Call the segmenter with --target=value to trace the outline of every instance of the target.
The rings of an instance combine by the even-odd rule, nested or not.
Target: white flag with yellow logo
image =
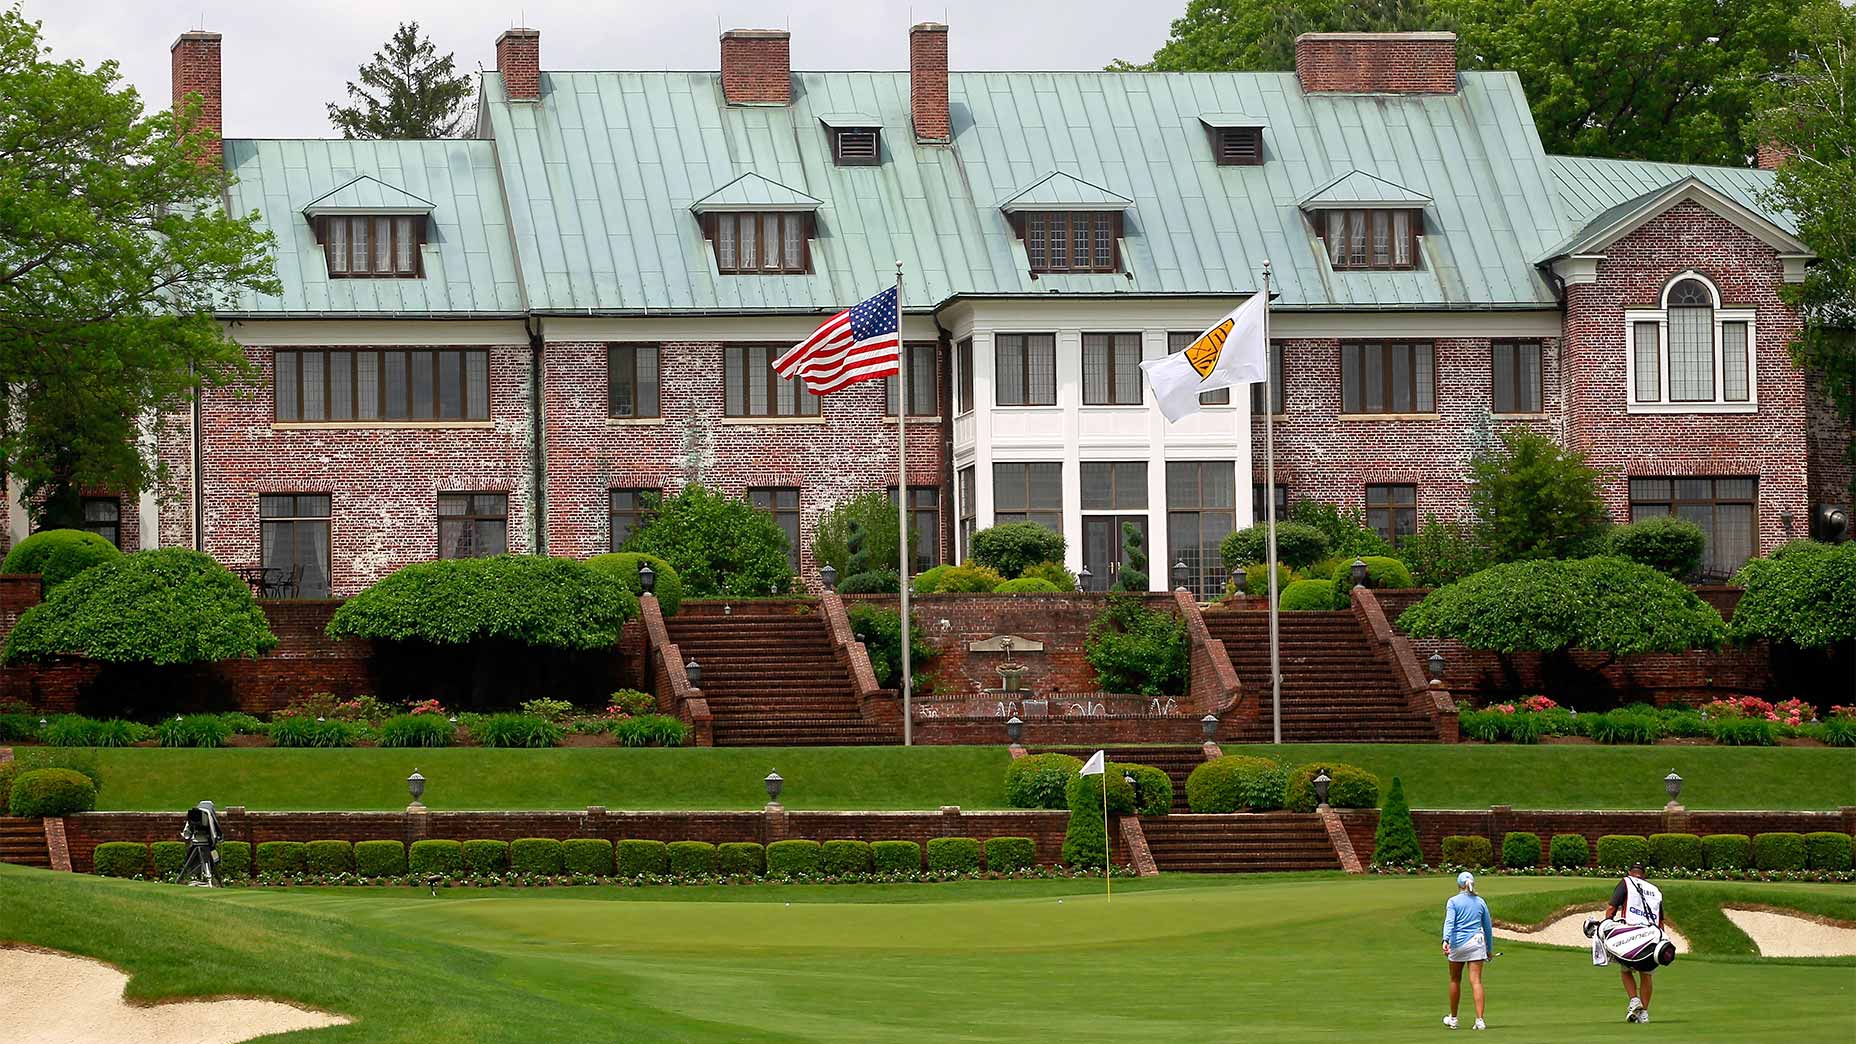
[[[1164,414],[1170,423],[1199,412],[1199,393],[1268,380],[1268,354],[1265,334],[1266,296],[1258,292],[1213,325],[1182,351],[1140,364]]]

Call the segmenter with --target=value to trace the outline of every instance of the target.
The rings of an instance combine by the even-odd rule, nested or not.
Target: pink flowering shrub
[[[1559,706],[1556,701],[1543,695],[1533,695],[1522,700],[1520,706],[1527,711],[1540,712],[1555,709]]]
[[[408,713],[413,715],[434,714],[442,716],[447,713],[438,699],[432,698],[410,705]]]

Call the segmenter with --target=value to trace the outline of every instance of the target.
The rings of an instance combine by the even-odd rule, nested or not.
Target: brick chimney
[[[1304,92],[1385,93],[1457,93],[1456,34],[1449,32],[1389,33],[1349,32],[1345,33],[1303,33],[1296,38],[1296,72]]]
[[[539,72],[539,31],[531,28],[511,28],[500,35],[496,42],[497,68],[502,77],[508,101],[540,101]]]
[[[950,140],[948,30],[945,23],[923,22],[912,26],[910,32],[910,73],[911,107],[916,138],[923,142],[946,142]]]
[[[184,129],[183,133],[210,129],[212,139],[203,162],[213,166],[221,165],[223,153],[220,138],[222,131],[221,34],[191,30],[180,35],[171,48],[172,103],[178,112],[193,94],[200,97],[200,109],[191,127]]]
[[[1766,170],[1776,170],[1793,155],[1791,150],[1784,145],[1774,142],[1763,142],[1757,147],[1756,158],[1756,164],[1759,169]]]
[[[721,39],[721,79],[727,104],[757,104],[784,105],[792,103],[790,50],[790,34],[787,30],[765,29],[735,29],[723,33]]]

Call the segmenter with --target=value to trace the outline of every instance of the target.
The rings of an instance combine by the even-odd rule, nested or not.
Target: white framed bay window
[[[1675,277],[1664,289],[1658,309],[1626,309],[1624,316],[1628,360],[1627,371],[1628,413],[1748,413],[1757,411],[1755,309],[1723,307],[1718,288],[1705,277],[1691,271]]]

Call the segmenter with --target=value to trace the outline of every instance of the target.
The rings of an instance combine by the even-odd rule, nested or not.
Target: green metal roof
[[[1009,214],[1029,210],[1122,210],[1132,204],[1131,199],[1062,171],[1051,171],[1002,202],[999,208]]]
[[[819,199],[750,171],[693,203],[690,209],[698,214],[714,211],[809,211],[817,209],[822,203]]]
[[[1758,214],[1793,236],[1797,234],[1796,218],[1787,211],[1769,204],[1765,198],[1776,176],[1774,172],[1758,169],[1560,156],[1547,157],[1556,190],[1565,211],[1569,239],[1604,211],[1692,177]]]
[[[389,313],[410,316],[517,315],[525,310],[497,174],[496,143],[484,140],[398,141],[269,139],[226,139],[223,146],[226,167],[236,180],[227,194],[230,213],[258,212],[261,224],[276,235],[276,271],[285,291],[279,296],[239,295],[222,314],[333,316]],[[430,209],[424,279],[329,278],[324,253],[303,210],[306,203],[353,189],[355,198],[372,198],[362,178],[393,188],[400,194],[380,193],[382,199],[411,197]]]
[[[852,113],[831,113],[821,114],[818,118],[821,123],[835,129],[859,129],[880,128],[882,124],[881,117],[872,114],[850,112]]]
[[[390,213],[414,213],[429,214],[435,206],[429,201],[367,175],[360,175],[342,186],[314,199],[304,206],[302,212],[311,217],[326,214]]]
[[[1328,209],[1340,207],[1423,207],[1433,201],[1430,196],[1360,170],[1354,170],[1331,181],[1299,201],[1303,209]]]
[[[1199,114],[1199,119],[1205,126],[1218,129],[1229,128],[1260,128],[1268,126],[1268,121],[1265,117],[1239,113],[1208,113]]]

